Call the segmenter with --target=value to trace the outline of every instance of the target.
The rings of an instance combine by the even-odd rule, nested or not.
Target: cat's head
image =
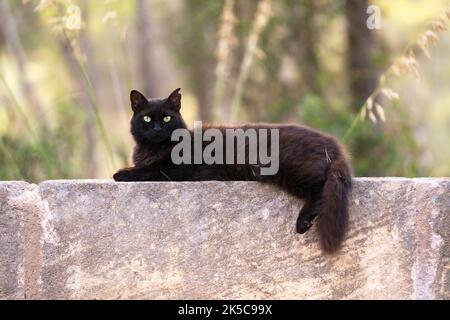
[[[133,116],[131,120],[131,132],[135,140],[138,144],[153,143],[161,143],[170,140],[171,135],[174,130],[180,128],[187,128],[180,113],[181,103],[181,95],[178,88],[171,93],[166,99],[152,99],[148,100],[143,94],[133,89],[130,94],[131,106],[133,112]]]

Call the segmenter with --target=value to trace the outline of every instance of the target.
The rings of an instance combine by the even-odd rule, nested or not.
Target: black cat
[[[119,170],[113,177],[116,181],[172,181],[241,180],[258,181],[275,184],[292,194],[303,199],[305,202],[298,217],[296,225],[297,232],[304,233],[312,226],[312,222],[316,216],[322,249],[328,253],[336,252],[340,247],[345,235],[348,219],[348,203],[352,185],[352,180],[349,156],[344,147],[333,137],[304,126],[259,124],[241,126],[242,130],[251,129],[279,129],[279,170],[275,175],[261,175],[261,163],[251,163],[247,154],[243,164],[174,164],[171,158],[172,150],[178,142],[170,140],[174,129],[188,129],[180,114],[181,102],[180,89],[176,89],[168,98],[147,100],[144,95],[134,90],[130,93],[131,105],[134,114],[131,120],[131,132],[136,142],[133,157],[134,167]],[[204,129],[214,128],[225,134],[226,129],[237,127],[205,126]],[[268,151],[273,140],[268,139]],[[188,130],[189,134],[193,136],[193,130]],[[209,143],[203,142],[203,148]],[[246,139],[245,147],[249,147]],[[223,153],[227,152],[224,146]]]

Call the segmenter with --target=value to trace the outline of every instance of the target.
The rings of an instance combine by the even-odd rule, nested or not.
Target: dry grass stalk
[[[213,116],[215,121],[221,118],[220,112],[222,107],[226,80],[229,74],[232,57],[232,51],[238,42],[234,32],[235,25],[238,21],[233,11],[234,5],[234,0],[226,0],[222,11],[218,33],[218,42],[216,50],[217,65],[215,71],[216,79],[214,91],[213,110]]]
[[[436,45],[439,39],[439,34],[448,30],[448,24],[450,20],[450,7],[442,16],[431,22],[424,32],[409,45],[407,47],[401,56],[395,60],[391,66],[381,75],[377,86],[360,109],[358,114],[345,134],[342,140],[346,141],[353,131],[359,122],[361,122],[368,118],[375,123],[379,120],[385,122],[386,118],[383,106],[378,103],[374,103],[381,94],[385,96],[390,101],[399,99],[399,95],[391,89],[386,87],[386,82],[392,75],[397,76],[408,74],[413,75],[416,79],[420,79],[419,64],[417,57],[422,52],[427,58],[431,59],[430,47]]]
[[[261,0],[258,4],[258,6],[251,32],[249,36],[245,53],[242,61],[234,95],[231,106],[231,116],[230,121],[235,122],[238,117],[238,112],[241,104],[244,86],[248,78],[251,66],[257,56],[261,56],[261,51],[258,47],[258,41],[262,32],[267,25],[272,15],[272,4],[271,0]]]

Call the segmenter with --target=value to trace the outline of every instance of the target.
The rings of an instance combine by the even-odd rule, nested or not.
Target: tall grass
[[[88,115],[94,117],[95,122],[100,133],[100,137],[105,147],[108,157],[108,164],[111,172],[116,167],[114,158],[114,154],[112,146],[109,140],[107,132],[99,111],[97,101],[92,83],[89,78],[86,68],[82,63],[77,57],[75,53],[75,49],[72,44],[66,31],[63,29],[64,38],[67,42],[71,49],[78,67],[80,71],[87,86],[87,93],[90,103],[92,107],[92,115],[90,114]]]
[[[12,107],[13,114],[18,114],[13,120],[8,114],[7,122],[16,123],[15,127],[20,130],[16,132],[5,132],[0,139],[0,149],[1,155],[0,160],[5,164],[0,173],[5,177],[16,179],[25,179],[34,181],[41,177],[45,179],[62,178],[70,176],[77,177],[79,170],[70,168],[71,161],[63,156],[65,146],[58,143],[66,141],[59,141],[61,132],[56,132],[47,121],[43,122],[36,118],[36,114],[28,110],[33,106],[24,105],[17,99],[13,88],[1,73],[0,76],[0,83],[5,99]],[[65,25],[65,14],[66,3],[59,0],[40,1],[34,8],[37,15],[43,11],[48,10],[45,14],[53,32],[53,39],[59,39],[66,43],[73,56],[82,80],[85,84],[86,93],[89,103],[81,108],[88,121],[93,123],[99,136],[99,141],[104,147],[108,171],[112,172],[117,168],[113,146],[111,142],[98,105],[96,93],[89,77],[85,64],[81,61],[79,43],[77,43],[79,30],[66,30]],[[55,102],[51,107],[47,107],[47,112],[56,113],[55,108],[60,104]],[[64,134],[76,134],[73,128],[67,126]],[[39,92],[41,83],[32,83]],[[66,108],[75,108],[75,104],[65,104]],[[78,157],[78,155],[71,153],[69,157]],[[80,109],[76,108],[75,112],[80,113]],[[18,137],[22,131],[22,138]],[[86,171],[81,168],[81,173]],[[84,163],[89,159],[83,159]],[[93,143],[98,144],[96,139]],[[15,147],[19,142],[20,146]]]
[[[46,176],[53,177],[53,170],[55,163],[54,159],[49,156],[49,150],[43,145],[42,140],[43,139],[42,135],[46,135],[47,131],[46,128],[40,128],[32,123],[37,123],[38,125],[39,121],[31,121],[30,115],[22,106],[18,101],[15,96],[4,77],[0,73],[0,80],[6,93],[6,95],[14,107],[14,109],[18,114],[28,133],[28,135],[31,139],[31,144],[33,148],[43,161],[46,171]],[[14,159],[13,166],[18,178],[23,178],[18,165]],[[8,153],[12,155],[9,151],[8,149]]]
[[[438,42],[440,33],[448,30],[448,24],[450,20],[450,6],[443,15],[430,23],[424,31],[406,46],[402,53],[386,70],[380,77],[376,87],[361,107],[342,139],[346,144],[355,130],[365,119],[369,119],[375,123],[379,120],[385,123],[386,119],[384,108],[378,101],[381,95],[385,96],[390,101],[395,100],[400,98],[397,93],[387,86],[388,80],[394,76],[399,76],[407,74],[411,75],[416,78],[420,78],[419,67],[419,63],[417,59],[417,55],[424,54],[427,58],[431,59],[430,48]]]

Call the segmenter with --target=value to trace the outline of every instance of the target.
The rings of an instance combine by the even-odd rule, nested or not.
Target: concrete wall
[[[152,183],[115,183],[111,181],[49,181],[36,185],[19,182],[0,182],[0,299],[7,299],[158,299],[383,299],[450,299],[450,179],[358,178],[356,182],[351,203],[351,221],[348,235],[341,253],[327,257],[320,251],[314,226],[306,235],[296,235],[294,225],[302,202],[270,186],[249,182]]]

